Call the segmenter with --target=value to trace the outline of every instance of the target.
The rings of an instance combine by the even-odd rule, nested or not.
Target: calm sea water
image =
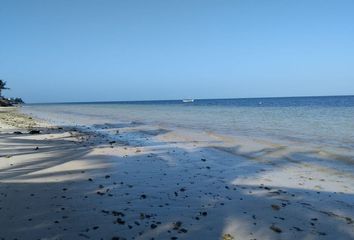
[[[264,137],[279,140],[287,140],[299,142],[325,144],[350,149],[354,149],[354,96],[338,96],[334,97],[259,98],[255,99],[228,99],[196,100],[192,103],[184,103],[180,101],[160,101],[126,102],[84,103],[49,104],[38,104],[26,105],[22,108],[24,112],[32,114],[37,117],[61,125],[77,125],[92,126],[105,123],[138,123],[169,128],[180,128],[201,131],[206,131],[237,136]]]

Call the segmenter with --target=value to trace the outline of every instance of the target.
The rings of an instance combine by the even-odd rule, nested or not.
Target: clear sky
[[[0,78],[7,81],[12,90],[5,92],[6,96],[19,96],[28,102],[98,101],[197,98],[223,98],[314,95],[354,95],[354,0],[245,0],[241,1],[233,0],[163,0],[159,1],[149,0],[103,0],[0,0]]]

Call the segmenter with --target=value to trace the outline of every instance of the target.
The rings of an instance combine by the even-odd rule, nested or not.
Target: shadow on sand
[[[288,159],[298,159],[302,153],[296,153],[267,161],[261,161],[279,149],[241,153],[239,146],[227,149],[205,148],[196,148],[192,151],[158,142],[151,145],[155,147],[164,146],[153,151],[135,151],[135,147],[112,145],[103,140],[99,141],[76,135],[82,141],[73,141],[71,134],[63,135],[47,140],[47,135],[60,134],[70,128],[65,126],[64,130],[50,131],[43,129],[40,140],[28,134],[19,135],[2,133],[0,137],[0,167],[0,239],[254,239],[353,239],[353,194],[310,189],[302,186],[294,187],[278,186],[276,183],[262,179],[265,173],[272,174],[298,165]],[[308,162],[313,161],[323,163],[332,162],[331,159],[322,158],[312,159],[308,158]],[[260,184],[246,184],[241,181],[247,179],[259,179]],[[150,131],[146,134],[154,136],[167,133],[165,131]],[[311,178],[307,174],[304,169],[304,177]]]

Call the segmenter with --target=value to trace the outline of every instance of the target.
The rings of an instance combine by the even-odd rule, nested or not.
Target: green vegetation
[[[2,91],[5,90],[10,89],[6,87],[6,81],[0,80],[0,98],[2,98]]]
[[[2,95],[2,91],[4,90],[8,90],[11,89],[5,86],[7,85],[6,81],[2,80],[0,80],[0,106],[11,106],[19,104],[23,104],[24,103],[22,99],[17,97],[18,98],[6,98]]]

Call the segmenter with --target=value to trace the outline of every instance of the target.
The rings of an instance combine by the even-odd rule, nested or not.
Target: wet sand
[[[73,126],[56,127],[21,114],[12,108],[1,108],[0,116],[0,239],[227,239],[354,239],[354,159],[349,155],[334,155],[325,150],[296,145],[292,146],[240,138],[238,142],[208,133],[189,135],[183,132],[144,126],[119,126],[107,125],[101,127],[117,134],[114,140],[102,134],[83,131]]]

